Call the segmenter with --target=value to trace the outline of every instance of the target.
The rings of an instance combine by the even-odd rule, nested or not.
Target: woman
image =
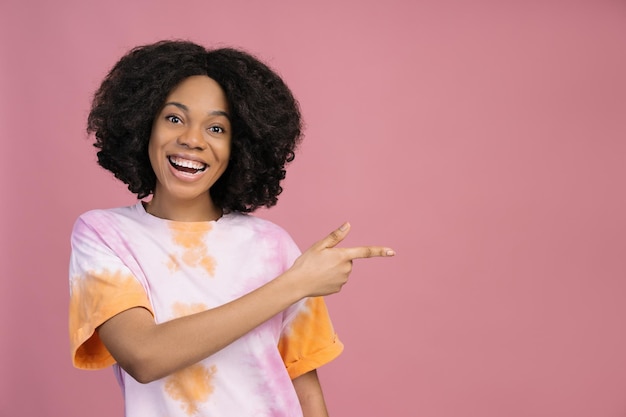
[[[246,214],[261,206],[275,205],[287,162],[291,161],[301,136],[301,121],[297,102],[278,75],[249,54],[231,49],[208,50],[191,42],[165,41],[132,49],[111,70],[96,93],[88,120],[88,131],[95,136],[99,164],[110,171],[141,199],[153,196],[130,207],[91,211],[82,215],[74,225],[70,266],[70,334],[74,366],[96,370],[113,364],[125,398],[126,416],[327,416],[327,411],[315,369],[335,358],[343,349],[332,328],[322,296],[337,292],[347,280],[354,258],[394,255],[392,249],[381,247],[335,248],[350,230],[347,222],[301,255],[287,232],[269,222]]]

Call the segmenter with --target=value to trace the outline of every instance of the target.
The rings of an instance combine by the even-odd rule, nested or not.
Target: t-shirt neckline
[[[222,216],[215,220],[201,221],[179,221],[161,218],[148,213],[144,205],[145,201],[141,200],[135,204],[135,208],[141,217],[145,218],[152,222],[157,223],[166,224],[171,227],[190,230],[197,229],[204,229],[207,227],[215,226],[216,224],[225,222],[233,216],[235,212],[224,212]]]

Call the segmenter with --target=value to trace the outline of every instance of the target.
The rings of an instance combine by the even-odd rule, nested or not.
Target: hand
[[[305,297],[320,296],[327,295],[338,292],[347,281],[352,269],[352,260],[359,258],[383,257],[394,256],[395,252],[390,248],[379,246],[367,246],[343,248],[335,247],[348,235],[350,228],[350,223],[344,223],[343,225],[313,245],[295,261],[289,272],[297,274],[299,281],[299,288],[305,292]]]

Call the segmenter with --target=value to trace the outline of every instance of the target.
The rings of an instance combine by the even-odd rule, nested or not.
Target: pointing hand
[[[345,223],[321,240],[315,243],[296,260],[289,271],[296,273],[301,281],[300,289],[304,291],[306,296],[321,296],[339,292],[348,279],[352,269],[352,260],[360,258],[385,257],[394,256],[395,252],[391,248],[380,246],[365,246],[341,248],[335,247],[348,235],[350,228],[350,223]]]

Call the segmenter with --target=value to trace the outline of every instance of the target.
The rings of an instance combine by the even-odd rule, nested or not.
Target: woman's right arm
[[[161,378],[195,363],[215,353],[304,297],[322,296],[338,292],[348,279],[354,259],[394,255],[393,251],[387,247],[371,246],[344,248],[335,247],[348,235],[350,227],[347,223],[313,245],[297,259],[292,267],[276,278],[259,288],[222,306],[162,323],[156,324],[150,312],[140,307],[128,309],[109,319],[98,328],[99,337],[118,364],[139,382],[146,383]]]

